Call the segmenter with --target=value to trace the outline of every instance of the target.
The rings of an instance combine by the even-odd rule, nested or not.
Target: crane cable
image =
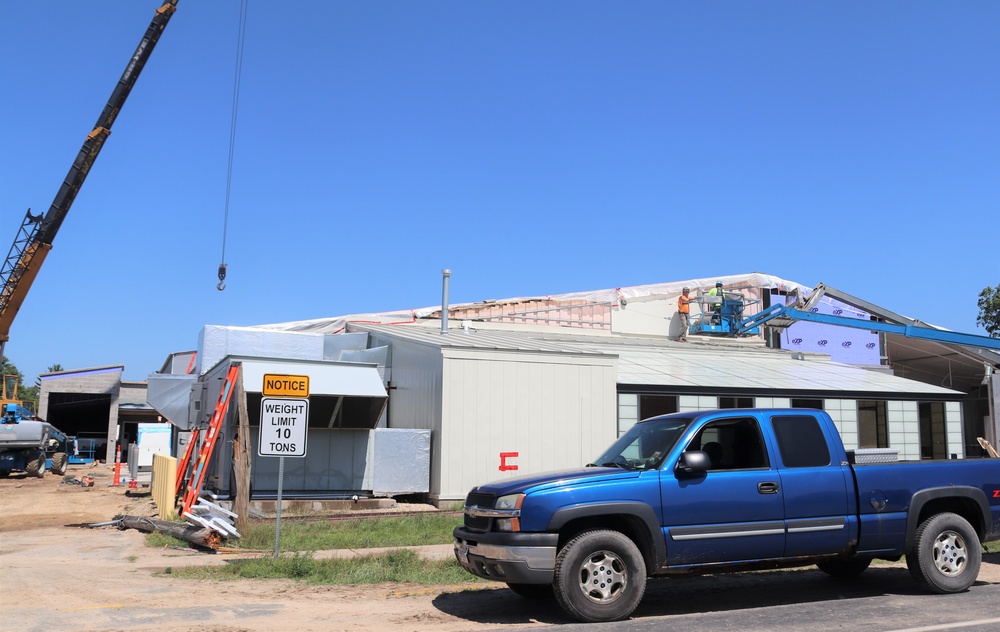
[[[233,100],[226,186],[221,261],[218,270],[218,280],[217,288],[220,292],[226,288],[225,282],[227,267],[225,260],[225,253],[228,225],[234,153],[237,124],[238,106],[245,39],[246,21],[249,0],[241,0],[235,74]]]

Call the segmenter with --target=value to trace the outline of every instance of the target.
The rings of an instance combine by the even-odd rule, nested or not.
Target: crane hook
[[[227,264],[221,263],[218,269],[218,277],[220,281],[217,285],[217,289],[220,291],[224,290],[226,286],[225,283]]]

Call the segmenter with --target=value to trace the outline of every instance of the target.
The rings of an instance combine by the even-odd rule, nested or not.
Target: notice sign
[[[272,396],[277,397],[293,397],[298,398],[309,397],[309,376],[299,375],[264,374],[262,393],[264,397]]]
[[[308,421],[308,399],[272,398],[263,397],[261,401],[260,424],[260,434],[258,448],[258,456],[297,457],[306,457],[306,441]]]

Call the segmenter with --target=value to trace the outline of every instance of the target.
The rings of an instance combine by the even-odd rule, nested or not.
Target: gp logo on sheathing
[[[866,348],[869,349],[873,349],[876,347],[876,343],[872,342],[866,344]]]
[[[802,344],[803,340],[802,338],[795,338],[791,340],[792,344],[798,345]]]
[[[818,346],[826,346],[828,343],[828,341],[826,340],[820,340],[817,342]]]
[[[846,342],[842,342],[842,347],[847,348],[851,347],[852,343],[851,341],[844,341]]]

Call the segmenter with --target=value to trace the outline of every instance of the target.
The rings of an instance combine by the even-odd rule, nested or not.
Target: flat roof
[[[581,334],[565,329],[542,331],[507,324],[504,329],[455,326],[443,335],[437,322],[432,326],[420,322],[398,325],[355,324],[350,329],[435,347],[568,354],[589,354],[618,357],[618,384],[639,387],[668,387],[681,390],[707,390],[739,392],[786,391],[841,393],[846,399],[854,394],[915,395],[962,398],[962,392],[895,376],[887,371],[869,369],[833,362],[827,355],[767,349],[762,342],[732,341],[715,338],[689,336],[691,342],[683,343],[663,338],[588,332]]]

